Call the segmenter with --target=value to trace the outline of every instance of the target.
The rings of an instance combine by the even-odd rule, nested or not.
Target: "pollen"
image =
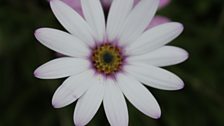
[[[96,71],[104,75],[108,75],[106,76],[112,75],[121,70],[121,67],[123,63],[123,57],[120,48],[109,43],[105,43],[98,46],[93,49],[91,57],[92,63],[93,66]]]

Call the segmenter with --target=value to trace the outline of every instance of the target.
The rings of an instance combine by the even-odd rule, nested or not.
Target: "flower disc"
[[[115,46],[110,43],[104,43],[99,46],[95,47],[92,51],[91,59],[93,67],[94,67],[96,71],[105,75],[111,75],[121,70],[121,68],[123,61],[123,57],[121,51],[121,49],[119,47]]]

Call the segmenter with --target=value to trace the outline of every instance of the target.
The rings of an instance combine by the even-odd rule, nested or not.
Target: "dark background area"
[[[224,126],[224,34],[224,0],[172,0],[171,4],[157,13],[157,14],[169,17],[171,20],[183,23],[185,27],[184,33],[177,39],[170,44],[185,48],[190,54],[190,58],[184,63],[174,66],[165,68],[180,76],[185,82],[185,89],[178,91],[165,91],[149,88],[157,99],[161,106],[162,112],[162,116],[159,120],[155,120],[148,117],[136,110],[133,106],[128,103],[129,110],[130,126],[220,126]],[[0,0],[0,126],[73,126],[73,114],[75,103],[64,108],[60,109],[54,109],[51,104],[51,99],[54,92],[63,80],[41,80],[34,78],[33,71],[40,65],[56,57],[55,53],[38,43],[33,34],[35,29],[42,27],[50,27],[63,29],[56,20],[52,13],[48,4],[45,0]],[[88,126],[109,126],[102,107]]]

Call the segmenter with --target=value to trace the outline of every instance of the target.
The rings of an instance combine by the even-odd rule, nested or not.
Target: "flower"
[[[165,23],[170,22],[170,19],[166,18],[168,17],[160,16],[155,16],[149,24],[147,28],[148,29],[161,24]],[[74,9],[81,15],[83,16],[82,10],[81,8],[81,4],[80,0],[61,0],[63,1]],[[102,4],[104,10],[108,10],[108,9],[110,6],[112,2],[112,0],[101,0],[101,4]],[[159,9],[161,9],[168,5],[170,2],[170,0],[160,0],[159,5]],[[135,5],[141,0],[134,0],[134,5]]]
[[[48,28],[41,28],[35,31],[35,36],[42,44],[51,49],[67,56],[55,59],[41,66],[35,70],[34,74],[37,78],[46,79],[54,79],[68,77],[56,91],[53,96],[52,103],[55,108],[59,108],[64,107],[78,100],[74,112],[74,123],[78,126],[86,125],[93,117],[103,101],[104,109],[109,122],[113,126],[128,126],[128,114],[127,105],[124,96],[140,111],[146,115],[156,119],[161,116],[161,111],[159,105],[154,97],[144,85],[153,87],[158,89],[169,90],[175,90],[182,89],[184,85],[183,81],[177,76],[159,67],[167,66],[177,64],[185,61],[188,57],[188,53],[184,50],[180,48],[172,46],[164,46],[180,35],[183,30],[183,25],[176,22],[172,22],[164,24],[145,30],[147,26],[154,16],[159,4],[159,0],[148,0],[140,1],[133,9],[133,0],[114,0],[112,4],[106,21],[101,4],[99,0],[81,0],[84,18],[66,4],[59,0],[51,0],[50,4],[53,12],[59,21],[69,33],[54,29]]]

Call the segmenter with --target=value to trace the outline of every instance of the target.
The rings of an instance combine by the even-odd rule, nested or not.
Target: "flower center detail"
[[[96,71],[105,75],[111,75],[121,70],[121,67],[123,63],[123,57],[120,48],[111,44],[112,43],[104,43],[94,48],[92,52],[91,58],[92,64]]]

